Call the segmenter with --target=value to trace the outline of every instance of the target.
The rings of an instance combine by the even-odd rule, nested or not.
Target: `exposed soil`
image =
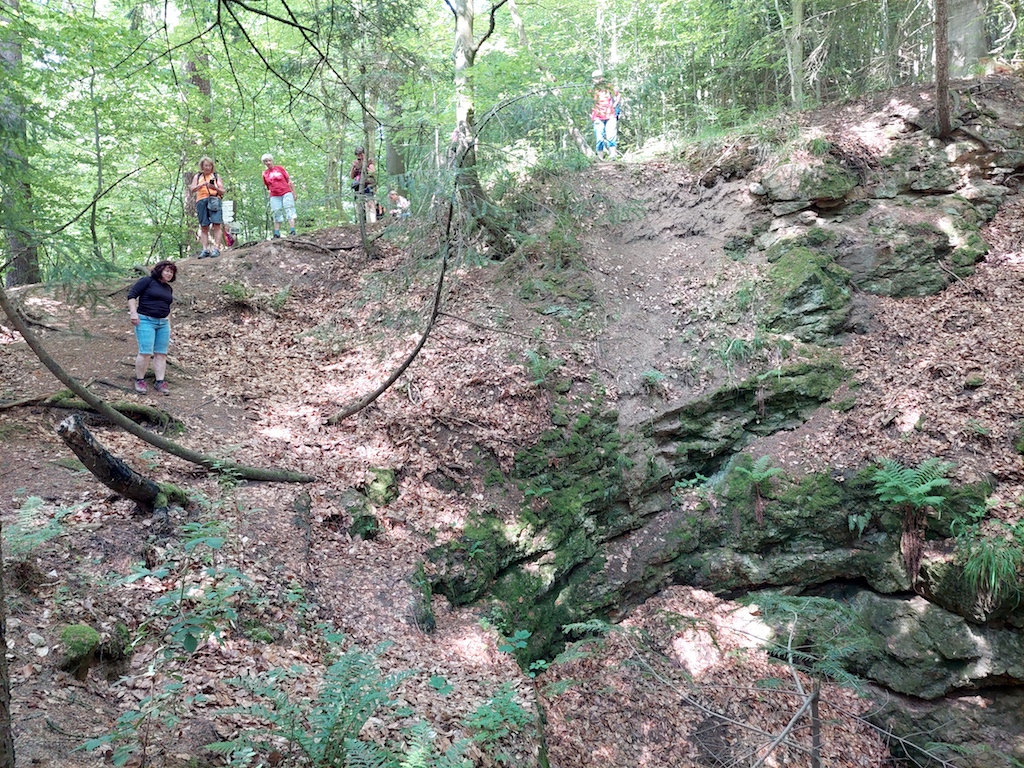
[[[216,714],[240,697],[223,679],[295,664],[323,665],[320,621],[364,649],[392,640],[380,661],[385,670],[418,670],[402,684],[401,698],[431,723],[442,746],[467,735],[460,723],[507,681],[525,704],[542,699],[550,712],[546,738],[552,766],[711,765],[709,754],[748,749],[708,712],[725,712],[775,733],[792,715],[780,703],[737,692],[769,673],[754,639],[725,625],[737,606],[679,587],[640,608],[629,620],[656,637],[663,656],[649,659],[621,638],[589,659],[551,668],[544,684],[583,680],[560,697],[521,672],[474,607],[454,608],[435,597],[436,632],[417,624],[412,574],[428,548],[457,535],[472,508],[518,502],[493,496],[482,475],[488,460],[508,469],[516,451],[550,426],[551,377],[571,381],[571,394],[588,393],[599,383],[628,428],[667,406],[776,363],[777,348],[736,363],[729,345],[754,338],[754,309],[736,303],[738,291],[756,292],[760,263],[729,258],[723,246],[765,215],[743,181],[722,181],[706,189],[683,165],[603,164],[573,184],[594,207],[579,250],[588,270],[571,272],[575,285],[523,297],[522,284],[550,279],[552,269],[542,258],[496,266],[454,265],[444,286],[442,312],[421,355],[395,386],[363,411],[334,427],[324,419],[377,386],[414,347],[430,314],[440,262],[414,259],[405,245],[430,243],[430,231],[389,231],[377,261],[361,257],[356,229],[341,228],[228,250],[219,259],[182,261],[175,289],[170,397],[138,396],[131,389],[134,340],[122,297],[131,281],[64,292],[35,287],[14,292],[47,349],[63,368],[106,399],[139,399],[169,411],[187,426],[179,442],[244,464],[287,467],[317,476],[312,485],[232,484],[94,420],[90,427],[104,446],[153,479],[173,481],[208,501],[189,510],[172,508],[170,535],[83,471],[53,431],[66,412],[32,403],[0,410],[0,498],[6,535],[23,509],[38,507],[44,520],[65,511],[59,538],[9,557],[7,625],[19,765],[103,765],[108,753],[74,751],[84,741],[110,732],[118,715],[179,679],[188,694],[207,698],[178,709],[181,723],[148,724],[147,765],[178,765],[196,754],[216,763],[201,745],[233,736],[246,719]],[[933,298],[900,301],[863,299],[871,332],[847,339],[839,352],[855,374],[854,404],[844,410],[823,409],[808,425],[751,447],[790,470],[858,467],[881,455],[913,462],[932,455],[956,462],[958,480],[994,477],[1007,520],[1018,515],[1024,468],[1009,439],[1024,411],[1020,319],[1024,314],[1021,202],[1014,197],[985,232],[994,250],[975,275]],[[235,626],[191,655],[166,663],[150,601],[175,589],[189,523],[220,519],[230,535],[211,560],[253,579]],[[124,665],[98,666],[83,683],[57,667],[60,628],[85,622],[109,634],[121,622],[142,640]],[[0,326],[0,404],[42,398],[60,387],[10,328]],[[364,486],[381,466],[396,470],[400,495],[380,512],[382,531],[370,541],[349,534],[344,492]],[[852,105],[822,129],[868,144],[893,112],[891,102]],[[832,735],[828,765],[883,765],[882,740],[861,730]],[[538,745],[528,728],[493,747],[472,746],[476,765],[531,765]],[[737,686],[681,703],[677,691],[696,680]],[[658,625],[665,611],[706,618],[713,631]],[[172,574],[122,581],[144,565],[170,564]],[[270,629],[274,642],[254,640],[242,627],[255,624]],[[830,688],[829,700],[852,710],[860,705],[846,694]],[[678,743],[696,722],[699,735],[682,756]],[[454,684],[451,694],[441,694],[431,677]]]

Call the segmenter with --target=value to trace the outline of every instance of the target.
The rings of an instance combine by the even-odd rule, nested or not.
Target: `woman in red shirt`
[[[268,192],[272,216],[274,224],[273,237],[279,239],[281,223],[287,218],[289,225],[289,235],[295,235],[296,214],[294,193],[287,171],[281,166],[274,164],[272,154],[263,154],[261,160],[267,169],[263,172],[263,180]]]
[[[592,73],[594,89],[593,93],[594,103],[591,115],[595,131],[597,156],[601,159],[603,155],[610,159],[615,159],[617,152],[617,107],[620,96],[613,86],[607,84],[601,71],[597,70]]]

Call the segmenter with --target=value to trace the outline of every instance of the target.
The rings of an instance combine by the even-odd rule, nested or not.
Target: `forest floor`
[[[430,229],[415,221],[379,226],[379,258],[363,258],[357,229],[344,227],[228,249],[218,260],[183,260],[175,287],[169,397],[136,395],[132,390],[135,343],[123,297],[130,282],[63,289],[31,287],[13,292],[48,351],[67,372],[108,400],[137,400],[164,409],[186,425],[180,443],[243,464],[289,468],[315,475],[312,485],[234,482],[167,455],[95,419],[89,427],[106,448],[152,479],[177,483],[204,501],[188,509],[172,508],[170,533],[84,472],[54,431],[67,412],[37,403],[61,387],[5,322],[0,324],[0,497],[9,567],[7,637],[19,766],[97,766],[109,761],[109,749],[77,751],[84,741],[111,733],[120,714],[142,706],[152,715],[128,733],[146,745],[135,765],[184,765],[192,757],[218,764],[202,745],[237,736],[248,716],[221,712],[253,699],[225,680],[298,665],[323,670],[325,626],[344,634],[346,645],[369,650],[390,640],[379,661],[384,671],[415,670],[399,687],[400,699],[433,727],[439,748],[468,735],[464,722],[507,683],[524,707],[544,703],[546,748],[553,767],[703,765],[735,746],[716,743],[716,711],[777,733],[793,713],[750,689],[774,674],[756,644],[763,631],[753,611],[698,591],[675,586],[636,610],[625,623],[645,630],[657,653],[643,654],[624,633],[588,657],[567,661],[534,680],[519,669],[480,609],[433,600],[436,630],[418,626],[413,573],[429,548],[456,536],[477,505],[519,503],[493,497],[476,461],[485,452],[508,470],[517,451],[550,427],[550,373],[570,379],[575,394],[600,386],[627,428],[672,402],[709,391],[783,352],[766,348],[760,360],[733,360],[728,350],[756,334],[754,311],[736,308],[736,293],[756,289],[763,263],[726,257],[723,244],[763,212],[742,181],[702,187],[691,170],[661,161],[632,162],[627,158],[565,182],[593,205],[571,269],[546,252],[502,264],[454,263],[442,288],[442,311],[421,354],[393,388],[355,415],[332,427],[325,419],[379,385],[415,346],[430,316],[441,261],[412,255],[432,246]],[[846,339],[839,352],[855,376],[853,407],[823,410],[809,424],[752,447],[791,471],[858,467],[883,455],[914,463],[932,455],[957,463],[956,479],[995,478],[997,505],[1008,520],[1019,513],[1024,477],[1009,436],[1024,412],[1024,355],[1019,319],[1024,316],[1024,202],[1014,196],[984,231],[993,251],[972,276],[934,297],[909,300],[866,298],[867,332]],[[96,667],[84,682],[59,669],[61,627],[85,622],[110,635],[120,623],[141,639],[122,666]],[[242,588],[220,602],[238,610],[229,628],[191,653],[164,657],[174,610],[216,610],[215,586]],[[370,540],[350,534],[345,492],[366,487],[375,468],[395,469],[399,496],[379,511],[381,532]],[[885,765],[885,739],[856,722],[826,735],[828,765]],[[540,744],[525,722],[511,734],[475,742],[468,751],[476,765],[532,765]],[[882,102],[832,113],[830,131],[884,129]],[[865,707],[851,692],[829,688],[826,698],[844,712]],[[702,619],[701,627],[668,628],[658,620],[667,611]],[[695,722],[703,735],[680,753],[682,734]],[[388,722],[374,721],[365,736],[396,736]],[[203,547],[202,535],[223,534],[219,549]],[[295,684],[300,695],[315,687],[309,676]]]

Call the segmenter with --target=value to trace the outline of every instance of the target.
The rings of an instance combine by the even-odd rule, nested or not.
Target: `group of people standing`
[[[172,261],[161,261],[144,277],[134,283],[128,292],[129,318],[134,327],[138,346],[135,368],[135,392],[148,392],[145,375],[151,363],[155,378],[154,391],[169,395],[169,388],[165,380],[170,334],[169,318],[177,269]],[[211,158],[203,156],[188,188],[194,199],[202,249],[198,258],[217,258],[223,243],[223,200],[225,188]],[[594,129],[597,155],[601,159],[614,159],[617,155],[617,137],[622,97],[614,86],[607,82],[601,70],[592,72],[593,90],[593,107],[591,113]],[[290,235],[296,234],[295,193],[287,170],[274,162],[273,156],[268,153],[260,157],[265,169],[262,176],[268,194],[273,223],[273,238],[280,238],[282,225],[287,221]],[[386,210],[376,202],[376,170],[374,162],[366,159],[364,147],[357,147],[350,175],[352,191],[366,199],[368,220],[373,221]],[[409,216],[410,202],[395,190],[388,192],[388,212],[392,217],[403,218]]]
[[[204,156],[200,161],[200,170],[193,177],[187,188],[195,200],[195,209],[199,225],[199,238],[202,249],[198,258],[215,258],[219,256],[224,241],[223,220],[223,199],[226,188],[216,171],[213,159]],[[266,167],[263,173],[263,180],[268,192],[273,222],[273,237],[281,238],[281,226],[287,219],[289,226],[289,234],[294,235],[296,215],[294,191],[287,171],[282,166],[274,164],[272,154],[262,155],[261,161]]]

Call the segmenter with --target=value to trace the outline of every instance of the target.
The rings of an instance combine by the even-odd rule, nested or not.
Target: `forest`
[[[23,766],[567,768],[897,765],[1013,768],[1024,763],[1024,469],[1024,350],[1020,343],[1024,150],[1024,3],[1016,0],[620,0],[592,5],[524,0],[214,0],[162,3],[0,1],[0,513],[4,548],[0,584],[0,768]],[[178,264],[166,389],[132,377],[136,348],[124,292],[163,259]],[[234,243],[214,260],[201,250],[190,182],[208,157],[224,184]],[[298,230],[277,238],[260,159],[268,153],[291,174]],[[618,155],[601,156],[590,117],[600,79],[620,93]],[[349,172],[360,147],[376,166],[377,222]],[[409,199],[409,217],[386,216],[389,189]]]
[[[844,1],[683,0],[659,2],[610,2],[597,9],[546,4],[446,2],[431,4],[383,1],[351,4],[214,2],[197,4],[3,3],[2,168],[4,252],[15,261],[7,282],[79,279],[119,264],[184,257],[193,245],[185,185],[204,154],[213,157],[234,202],[241,240],[261,239],[269,230],[259,157],[270,151],[295,177],[303,229],[349,221],[355,215],[346,180],[354,146],[366,145],[382,170],[381,188],[398,188],[421,210],[449,192],[455,174],[448,157],[460,125],[473,151],[459,160],[499,208],[502,192],[523,182],[532,168],[570,165],[589,145],[590,72],[601,69],[624,95],[623,144],[633,150],[711,137],[737,128],[757,134],[759,117],[777,110],[833,102],[869,90],[934,79],[935,14],[948,15],[951,75],[967,75],[995,60],[1013,61],[1021,45],[1017,3],[963,0],[933,3],[916,0]],[[465,198],[474,218],[479,206]]]

